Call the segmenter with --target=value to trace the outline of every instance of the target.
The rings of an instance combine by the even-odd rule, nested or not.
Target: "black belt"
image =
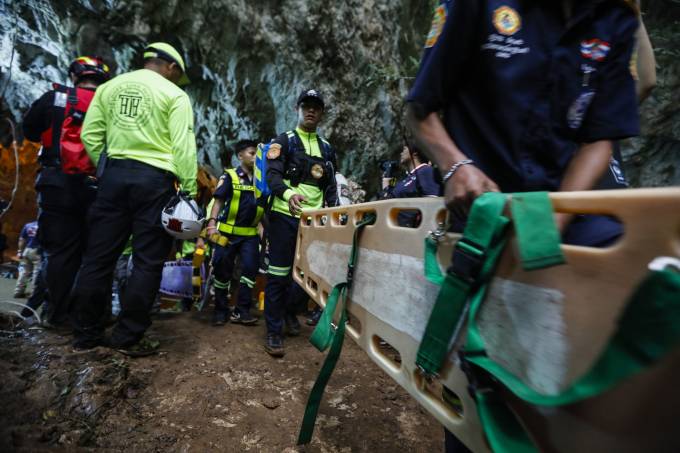
[[[113,158],[109,157],[107,163],[107,167],[111,168],[132,169],[150,170],[158,173],[163,175],[170,176],[174,179],[176,176],[174,173],[134,159],[121,159]]]

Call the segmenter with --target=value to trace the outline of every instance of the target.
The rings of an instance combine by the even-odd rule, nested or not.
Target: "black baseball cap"
[[[322,108],[325,108],[325,104],[323,98],[321,94],[318,90],[312,89],[307,89],[302,91],[298,97],[297,101],[296,106],[298,106],[305,100],[309,99],[313,99],[317,101],[317,102],[321,104]]]

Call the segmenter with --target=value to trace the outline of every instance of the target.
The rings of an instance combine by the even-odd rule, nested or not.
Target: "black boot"
[[[215,290],[215,310],[213,316],[212,324],[216,326],[220,326],[224,325],[228,322],[229,318],[228,297],[228,288],[219,289],[217,287]]]

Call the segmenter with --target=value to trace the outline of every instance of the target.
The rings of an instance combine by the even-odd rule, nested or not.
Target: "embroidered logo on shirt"
[[[585,40],[581,41],[581,54],[584,58],[589,59],[596,61],[603,61],[611,48],[609,43],[596,38],[593,39]]]
[[[572,129],[578,129],[581,125],[586,112],[595,94],[595,90],[587,90],[589,91],[582,92],[569,108],[567,115],[568,126]]]
[[[437,41],[442,31],[446,21],[447,15],[447,11],[445,5],[441,4],[436,9],[435,7],[434,16],[432,20],[431,28],[427,36],[426,42],[424,47],[429,48],[433,47]]]
[[[278,158],[280,154],[281,149],[281,145],[276,143],[275,143],[271,145],[270,145],[269,149],[267,152],[266,158],[272,160]]]
[[[518,31],[521,27],[521,19],[518,13],[512,8],[508,6],[503,6],[496,9],[493,14],[493,23],[497,31],[502,34],[507,36],[512,35]]]

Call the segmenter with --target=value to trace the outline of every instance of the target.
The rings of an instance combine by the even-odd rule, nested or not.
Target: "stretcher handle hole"
[[[401,355],[398,350],[385,340],[377,335],[372,335],[372,350],[385,364],[392,368],[394,372],[397,372],[401,369],[402,361]]]
[[[308,292],[309,293],[310,293],[312,297],[316,297],[318,293],[318,286],[317,282],[310,277],[307,277],[306,281],[306,285]]]
[[[347,225],[348,223],[349,217],[348,212],[345,211],[341,212],[336,212],[338,211],[331,213],[331,225],[335,227],[342,227]]]
[[[416,208],[403,208],[398,207],[390,209],[388,219],[389,225],[396,227],[414,229],[419,228],[423,221],[423,214],[421,210]]]
[[[464,418],[464,406],[461,398],[455,392],[444,386],[438,378],[425,377],[417,368],[414,372],[414,382],[419,392],[434,404],[440,407],[451,416],[457,418]]]
[[[375,215],[375,222],[366,226],[365,228],[371,228],[375,226],[377,224],[378,220],[378,216],[375,210],[371,209],[372,210],[364,210],[356,211],[354,217],[354,224],[355,226],[363,220],[367,215],[371,215],[371,214]]]

